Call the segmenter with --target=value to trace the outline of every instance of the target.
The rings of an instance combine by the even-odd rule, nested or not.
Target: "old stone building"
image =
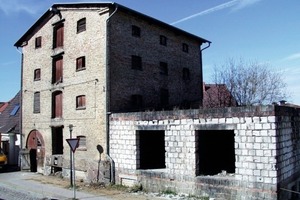
[[[202,102],[202,50],[208,47],[211,42],[115,3],[78,3],[76,4],[55,4],[41,16],[15,44],[16,48],[22,48],[22,122],[23,148],[29,151],[29,155],[23,155],[23,165],[30,163],[31,171],[36,171],[48,174],[52,172],[62,171],[64,176],[68,176],[70,165],[70,149],[65,139],[72,138],[80,139],[79,145],[76,151],[76,175],[88,181],[93,181],[99,177],[99,161],[113,161],[109,155],[109,115],[113,112],[120,112],[169,109],[174,107],[181,108],[198,108]],[[112,177],[109,171],[103,175]]]

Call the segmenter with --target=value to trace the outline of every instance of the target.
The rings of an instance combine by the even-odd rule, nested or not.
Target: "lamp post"
[[[72,165],[72,151],[70,147],[70,185],[72,188],[73,184],[73,180]],[[69,124],[70,139],[72,139],[72,136],[73,126],[74,128],[73,124]]]

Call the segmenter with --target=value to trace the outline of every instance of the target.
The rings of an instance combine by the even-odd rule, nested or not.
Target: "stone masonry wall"
[[[163,191],[169,189],[190,194],[202,195],[208,195],[212,197],[221,197],[225,199],[277,199],[277,195],[278,191],[277,184],[279,182],[277,158],[284,156],[281,151],[277,152],[278,136],[278,117],[276,113],[278,107],[268,106],[263,107],[244,107],[216,109],[182,110],[174,111],[112,114],[110,124],[110,146],[111,156],[114,160],[115,164],[116,181],[123,184],[131,184],[140,183],[149,190],[158,191]],[[235,166],[235,173],[231,174],[224,174],[220,173],[212,176],[202,176],[197,174],[197,146],[196,137],[197,131],[203,130],[234,130]],[[165,130],[165,156],[166,168],[162,169],[146,170],[142,170],[138,169],[138,163],[139,153],[137,135],[142,130]],[[217,152],[223,150],[216,147]],[[282,170],[287,170],[284,165]]]

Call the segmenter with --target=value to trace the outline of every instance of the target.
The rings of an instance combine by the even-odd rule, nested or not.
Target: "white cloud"
[[[300,59],[300,53],[294,53],[296,54],[292,54],[282,59],[282,61],[287,61],[296,60]]]
[[[31,15],[34,15],[41,11],[41,9],[43,6],[45,2],[47,3],[47,1],[42,2],[40,0],[39,2],[32,0],[25,0],[27,1],[21,0],[10,0],[8,1],[0,0],[0,12],[1,10],[4,14],[9,15],[20,12],[24,12]]]
[[[261,0],[232,0],[227,2],[213,7],[200,12],[189,16],[181,19],[170,24],[173,25],[174,25],[191,19],[197,17],[212,13],[217,12],[217,11],[232,7],[233,9],[231,10],[236,11],[242,9],[260,1],[263,1]]]

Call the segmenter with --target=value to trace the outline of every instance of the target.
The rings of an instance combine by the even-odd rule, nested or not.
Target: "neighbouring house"
[[[31,170],[47,174],[54,172],[62,172],[64,177],[70,176],[70,149],[66,139],[73,138],[79,138],[79,145],[76,151],[76,176],[88,181],[98,181],[104,179],[113,180],[113,159],[110,155],[109,130],[109,117],[111,113],[153,110],[168,110],[179,107],[198,108],[202,105],[203,94],[202,87],[202,51],[210,46],[210,41],[184,31],[165,23],[115,3],[70,3],[66,4],[55,4],[41,16],[14,45],[22,50],[22,126],[24,154],[28,152],[27,158]],[[98,169],[104,167],[105,171],[100,173]]]
[[[8,164],[11,165],[18,165],[19,163],[19,151],[21,146],[20,125],[20,92],[18,92],[15,97],[8,102],[3,103],[1,107],[0,108],[0,146],[8,157]]]
[[[207,84],[203,82],[203,107],[206,108],[228,107],[231,107],[238,106],[237,102],[233,96],[230,92],[225,84]]]

